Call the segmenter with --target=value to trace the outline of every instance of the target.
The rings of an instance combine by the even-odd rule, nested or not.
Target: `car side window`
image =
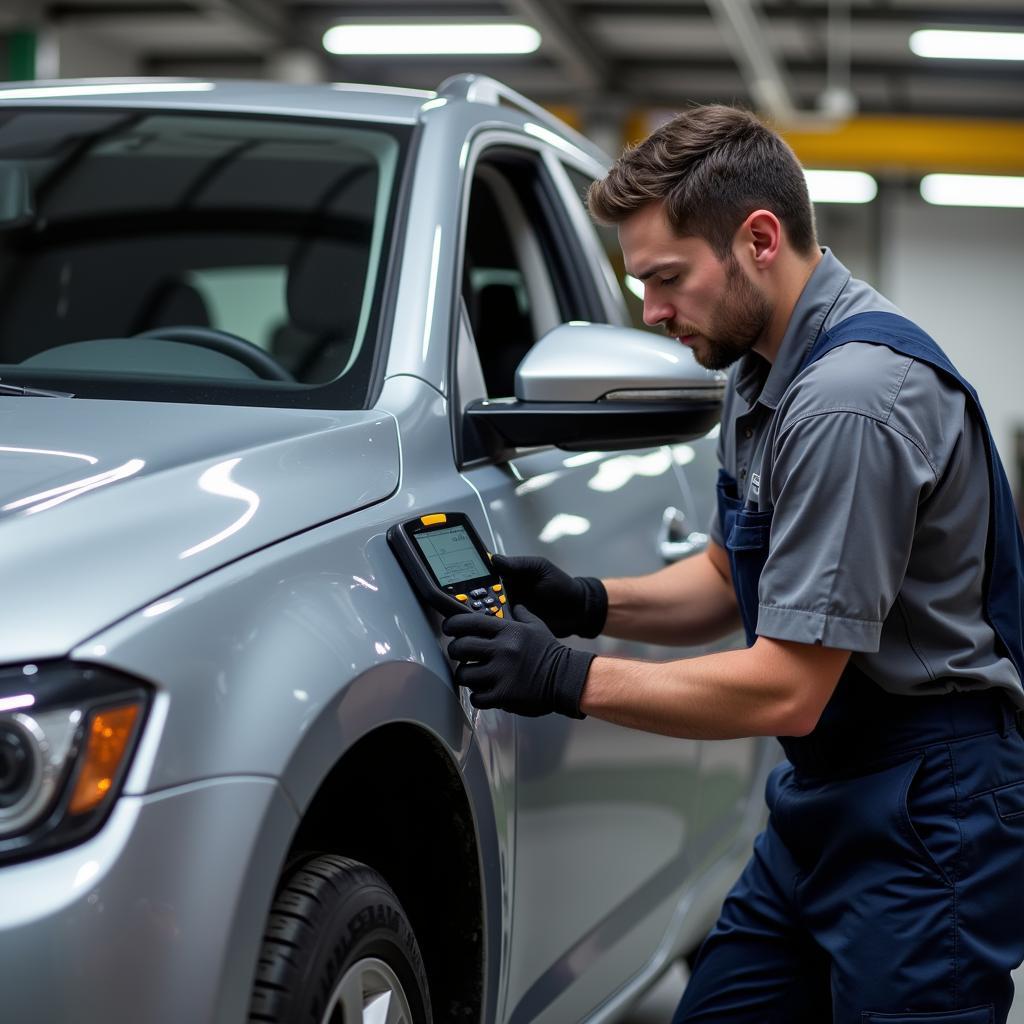
[[[541,176],[541,167],[531,154],[501,150],[487,155],[475,168],[469,200],[461,292],[489,398],[513,396],[515,370],[529,349],[539,338],[563,321],[589,318],[591,308],[585,291],[572,271],[563,234],[557,221],[557,214]]]
[[[626,274],[616,228],[608,225],[595,224],[597,233],[613,271],[633,326],[640,329],[651,330],[643,321],[642,284]],[[563,165],[568,176],[581,201],[585,205],[587,192],[594,179],[588,175],[572,167]]]

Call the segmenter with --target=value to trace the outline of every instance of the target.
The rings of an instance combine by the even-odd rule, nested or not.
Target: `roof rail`
[[[437,94],[446,98],[513,108],[532,117],[544,126],[587,154],[603,163],[607,161],[607,155],[594,143],[538,104],[492,77],[473,73],[461,73],[445,79],[436,89]]]

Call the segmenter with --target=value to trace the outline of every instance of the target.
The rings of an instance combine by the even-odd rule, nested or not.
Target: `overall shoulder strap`
[[[932,338],[913,322],[897,314],[877,311],[854,314],[821,333],[800,368],[801,372],[829,352],[850,342],[880,344],[926,363],[963,390],[968,397],[968,404],[981,426],[986,448],[990,487],[990,508],[985,579],[983,585],[985,616],[995,632],[1003,652],[1014,664],[1020,677],[1024,682],[1024,545],[1011,488],[1000,460],[978,395]]]
[[[905,317],[885,311],[870,311],[852,315],[820,333],[801,366],[802,370],[829,352],[850,342],[862,342],[880,344],[929,364],[952,377],[977,400],[976,393],[969,383],[963,379],[939,345],[920,327]]]

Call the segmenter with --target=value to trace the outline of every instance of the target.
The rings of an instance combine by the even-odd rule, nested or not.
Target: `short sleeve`
[[[882,627],[903,583],[916,527],[919,502],[935,483],[930,461],[912,440],[885,422],[860,412],[835,410],[807,415],[781,431],[774,445],[770,490],[773,511],[768,558],[760,578],[757,633],[769,637],[862,652],[878,651]]]

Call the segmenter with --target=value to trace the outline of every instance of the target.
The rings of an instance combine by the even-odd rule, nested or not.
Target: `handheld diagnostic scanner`
[[[465,610],[503,617],[507,599],[502,581],[491,565],[491,559],[471,521],[464,513],[430,513],[393,525],[387,530],[387,541],[420,598],[429,606],[444,616]]]

